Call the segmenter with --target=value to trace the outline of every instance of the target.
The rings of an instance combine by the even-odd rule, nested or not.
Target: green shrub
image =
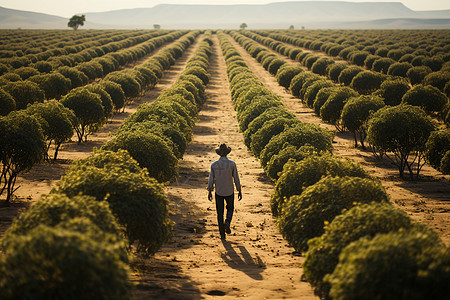
[[[90,238],[84,234],[74,231],[40,225],[25,235],[16,237],[12,239],[0,264],[2,275],[0,282],[0,287],[3,299],[54,299],[58,298],[71,299],[85,299],[89,298],[106,299],[131,299],[131,289],[128,277],[129,270],[126,264],[120,260],[119,254],[114,249],[114,245],[107,242]]]
[[[337,216],[341,214],[343,209],[348,209],[359,203],[384,202],[388,202],[388,196],[382,186],[379,182],[367,178],[351,177],[333,177],[329,176],[322,179],[313,185],[306,188],[301,194],[290,197],[283,207],[279,220],[280,231],[290,244],[298,251],[306,251],[308,247],[307,243],[309,239],[322,235],[324,231],[324,225],[332,221]]]
[[[426,143],[425,148],[425,158],[433,168],[439,170],[441,165],[441,161],[444,156],[446,152],[450,150],[450,129],[444,129],[446,130],[433,131],[430,135]]]
[[[252,135],[251,140],[250,147],[255,155],[257,158],[260,153],[268,143],[270,139],[279,134],[285,130],[294,126],[299,123],[298,119],[287,118],[279,117],[280,118],[275,118],[268,121],[257,131]]]
[[[29,81],[34,82],[44,91],[46,99],[60,99],[62,95],[66,94],[70,91],[71,87],[71,81],[58,72],[47,74],[41,75],[37,75],[33,76],[28,79]]]
[[[304,70],[300,68],[302,67],[293,66],[289,66],[289,67],[281,69],[281,67],[278,71],[276,75],[277,80],[280,85],[287,89],[289,89],[292,80],[295,76],[303,71]]]
[[[35,63],[34,63],[33,67],[37,69],[40,73],[50,73],[53,69],[53,68],[52,64],[46,61],[39,61]]]
[[[30,116],[23,111],[9,113],[6,117],[0,117],[0,161],[2,166],[0,175],[0,195],[6,190],[6,197],[5,204],[9,205],[13,192],[18,189],[14,187],[18,175],[31,169],[35,164],[39,163],[43,160],[46,149],[46,145],[41,126],[38,121],[34,116]]]
[[[0,89],[0,116],[4,116],[13,111],[16,109],[16,104],[12,96],[1,88]]]
[[[417,66],[409,69],[406,74],[410,81],[412,85],[421,84],[425,77],[432,72],[431,68],[430,68],[426,66]]]
[[[385,203],[368,204],[358,205],[344,212],[333,220],[329,225],[325,226],[325,232],[322,236],[314,238],[308,241],[308,251],[305,257],[305,261],[303,265],[305,277],[308,281],[315,289],[315,293],[322,298],[329,299],[329,294],[330,286],[328,282],[324,282],[324,277],[328,274],[332,274],[339,261],[339,255],[344,248],[352,242],[364,237],[370,238],[375,236],[376,234],[397,231],[401,228],[410,228],[413,224],[411,218],[403,211]]]
[[[305,82],[309,79],[317,76],[317,75],[307,72],[302,72],[293,77],[289,89],[290,90],[292,95],[296,97],[300,97],[300,92]]]
[[[173,180],[178,176],[178,161],[174,154],[167,144],[163,139],[152,133],[139,131],[127,132],[126,131],[121,133],[104,145],[101,149],[116,151],[120,149],[127,150],[130,154],[139,164],[143,168],[147,168],[150,176],[157,179],[160,182],[165,182]]]
[[[426,143],[431,133],[435,127],[433,122],[429,116],[421,109],[417,107],[408,105],[401,105],[392,107],[385,107],[377,111],[368,122],[368,140],[370,144],[382,153],[393,152],[394,156],[392,159],[399,169],[400,178],[403,178],[405,167],[409,170],[412,180],[414,176],[414,164],[415,160],[408,161],[409,157],[417,155],[419,158],[423,157]],[[415,174],[418,178],[420,170],[423,165],[418,159]]]
[[[347,67],[341,71],[338,77],[338,81],[339,83],[344,85],[345,86],[349,86],[356,75],[364,71],[359,67]]]
[[[67,194],[70,198],[80,193],[94,197],[99,201],[106,200],[119,223],[124,226],[130,248],[134,243],[138,252],[149,254],[155,253],[171,236],[171,224],[168,214],[168,201],[164,193],[163,186],[154,179],[149,177],[147,171],[132,172],[121,167],[126,163],[121,162],[126,158],[130,159],[130,155],[121,153],[122,157],[106,164],[95,162],[88,158],[86,164],[82,161],[68,170],[66,174],[57,185],[57,192]],[[118,159],[120,164],[115,164]],[[133,160],[133,168],[135,168]]]
[[[183,74],[188,75],[194,75],[201,79],[204,85],[207,85],[210,79],[210,76],[206,70],[200,67],[193,67],[186,69],[183,73]]]
[[[341,114],[341,112],[345,104],[350,98],[360,96],[354,90],[347,87],[340,87],[333,92],[328,98],[326,102],[321,106],[320,111],[320,116],[324,121],[335,125],[339,130],[343,130],[340,127],[339,121]]]
[[[65,77],[69,79],[71,82],[71,87],[74,88],[82,86],[87,84],[89,80],[89,78],[82,72],[74,68],[66,66],[64,66],[57,69],[57,72],[61,74]]]
[[[330,295],[332,299],[444,299],[450,292],[448,284],[449,279],[448,270],[450,266],[450,252],[444,248],[436,233],[429,230],[412,229],[376,235],[373,239],[363,238],[347,246],[342,252],[337,266],[332,274],[325,279],[331,284]]]
[[[431,68],[433,72],[439,71],[441,69],[444,62],[442,58],[438,56],[435,56],[431,57],[425,57],[423,60],[423,65],[427,66]]]
[[[442,173],[448,175],[450,175],[450,150],[448,150],[444,155],[441,160],[440,168],[439,168]]]
[[[84,87],[85,88],[90,92],[99,95],[100,97],[105,117],[108,118],[112,116],[114,107],[111,96],[105,91],[101,85],[97,84],[90,84]]]
[[[266,110],[272,107],[276,107],[284,105],[279,100],[270,96],[259,96],[252,100],[252,102],[243,110],[237,114],[239,124],[241,131],[245,131],[247,128],[250,122],[261,114]]]
[[[260,154],[260,160],[263,167],[266,165],[272,156],[278,154],[285,146],[292,145],[299,147],[306,145],[310,145],[314,147],[319,151],[332,151],[332,141],[334,136],[332,132],[312,123],[299,123],[299,124],[282,132],[282,133],[272,138]]]
[[[410,63],[406,62],[399,62],[397,63],[393,63],[393,64],[389,66],[389,68],[387,72],[388,75],[394,76],[407,77],[407,75],[406,75],[409,69],[413,67]]]
[[[446,95],[439,91],[436,87],[430,86],[417,85],[404,94],[402,99],[402,103],[420,107],[428,113],[437,112],[441,111],[448,102]]]
[[[36,83],[28,81],[20,81],[16,82],[11,82],[5,85],[3,89],[7,92],[14,98],[16,105],[16,109],[20,110],[21,109],[26,109],[27,105],[36,102],[43,102],[45,98],[44,92]]]
[[[379,72],[385,74],[387,74],[388,70],[391,65],[395,63],[395,61],[389,58],[383,57],[385,58],[380,58],[374,61],[372,67],[372,71]]]
[[[338,83],[338,79],[341,73],[344,69],[348,68],[348,65],[345,63],[334,63],[328,67],[328,73],[327,75],[329,79],[336,83]]]
[[[369,70],[371,70],[373,66],[373,63],[380,58],[381,58],[381,56],[375,55],[368,55],[365,60],[364,62],[364,66]]]
[[[327,80],[323,79],[320,79],[315,81],[310,85],[308,86],[304,95],[304,101],[308,107],[312,108],[314,104],[317,94],[322,89],[335,86],[333,83]]]
[[[358,66],[363,67],[366,59],[370,54],[369,52],[365,51],[354,51],[356,52],[352,52],[350,59],[352,63]]]
[[[444,71],[440,71],[438,72],[434,72],[427,75],[425,77],[423,80],[423,85],[429,85],[433,86],[437,88],[441,91],[443,92],[444,90],[445,85],[449,82],[450,82],[450,71],[442,72]]]
[[[22,80],[26,80],[31,77],[37,75],[41,74],[40,73],[38,70],[32,67],[21,67],[13,71],[21,77]]]
[[[278,69],[286,63],[284,60],[280,59],[277,58],[277,59],[272,60],[268,66],[267,70],[268,70],[270,74],[275,75],[277,74]]]
[[[87,141],[87,136],[95,132],[102,126],[105,121],[105,115],[101,100],[99,95],[91,92],[84,88],[77,88],[62,98],[61,102],[64,106],[72,110],[76,117],[75,121],[73,125],[78,137],[78,141],[80,144],[83,140]]]
[[[361,94],[366,95],[370,94],[380,88],[380,86],[382,83],[384,79],[382,75],[374,72],[368,71],[364,71],[359,73],[352,79],[350,86],[352,88]]]
[[[395,106],[400,104],[404,95],[411,88],[406,80],[398,79],[388,79],[381,84],[379,90],[375,94],[383,98],[385,105]]]
[[[365,149],[364,141],[366,137],[367,133],[367,122],[373,113],[380,109],[385,105],[381,98],[374,96],[359,96],[361,97],[350,98],[344,106],[341,115],[342,125],[352,132],[355,142],[355,149],[358,145],[358,136],[360,141],[362,148]]]
[[[109,94],[115,110],[118,111],[124,107],[125,101],[125,94],[120,85],[120,84],[114,82],[109,80],[102,80],[100,84],[101,88]]]
[[[333,59],[326,57],[322,57],[315,61],[311,68],[311,70],[312,72],[320,75],[325,76],[327,75],[327,71],[329,67],[335,63]]]
[[[320,115],[320,109],[323,105],[328,99],[336,90],[340,88],[339,86],[332,86],[334,87],[323,88],[316,94],[316,98],[314,100],[313,106],[314,110],[317,115]]]
[[[47,156],[53,142],[55,146],[55,151],[53,159],[56,160],[60,146],[64,142],[71,139],[74,133],[73,127],[73,123],[76,117],[72,111],[64,106],[59,102],[54,100],[52,101],[47,101],[43,103],[36,103],[28,106],[26,110],[27,114],[33,115],[37,118],[42,128],[44,136],[47,142]]]
[[[294,195],[301,195],[303,190],[319,181],[322,177],[329,176],[341,177],[346,176],[366,178],[371,178],[369,174],[363,170],[361,166],[349,160],[340,159],[330,155],[325,155],[321,156],[312,156],[298,162],[288,162],[280,175],[275,187],[274,192],[271,198],[271,208],[274,216],[279,216],[281,213],[283,205],[287,199]]]
[[[109,73],[104,79],[105,80],[109,80],[119,84],[124,92],[126,97],[129,99],[138,96],[141,91],[141,86],[136,79],[134,79],[131,75],[116,71],[116,72]]]
[[[307,145],[299,147],[289,145],[284,148],[277,154],[271,157],[269,161],[266,165],[264,169],[266,174],[274,181],[278,180],[279,177],[286,163],[291,160],[297,162],[309,157],[320,154],[315,147]]]

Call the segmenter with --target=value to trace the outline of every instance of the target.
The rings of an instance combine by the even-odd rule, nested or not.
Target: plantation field
[[[139,78],[142,89],[125,99],[125,104],[95,126],[84,141],[75,135],[60,145],[57,159],[42,160],[18,175],[10,206],[0,207],[0,237],[6,237],[2,244],[3,258],[13,255],[7,249],[14,238],[13,221],[24,213],[31,211],[43,194],[64,193],[70,198],[82,191],[86,181],[86,193],[100,200],[107,199],[115,217],[123,213],[110,197],[88,189],[88,178],[96,175],[84,160],[75,178],[73,164],[76,160],[93,158],[95,149],[111,150],[126,149],[141,167],[146,166],[150,175],[139,175],[151,184],[152,191],[158,190],[155,178],[160,182],[168,202],[167,220],[162,218],[161,232],[169,228],[168,217],[173,223],[172,236],[157,236],[151,229],[149,235],[139,235],[147,223],[132,223],[133,215],[125,222],[119,218],[130,244],[126,266],[129,286],[121,299],[132,296],[137,299],[206,299],[221,296],[225,299],[245,298],[254,299],[317,299],[328,296],[329,288],[314,276],[312,250],[308,253],[307,239],[322,235],[324,224],[330,224],[341,211],[370,201],[370,197],[380,192],[384,195],[372,201],[385,202],[384,197],[391,203],[386,210],[405,211],[399,217],[426,225],[437,234],[437,238],[427,231],[419,231],[429,244],[448,246],[450,242],[450,177],[428,163],[421,167],[419,177],[411,181],[407,167],[404,178],[400,178],[397,164],[383,154],[382,158],[374,156],[368,141],[364,150],[352,132],[343,129],[342,120],[325,120],[307,100],[307,87],[320,79],[326,88],[347,88],[357,95],[368,95],[378,91],[391,74],[359,64],[360,72],[370,72],[382,77],[378,86],[369,91],[354,83],[336,81],[314,63],[322,58],[329,65],[344,62],[343,57],[326,53],[324,43],[331,49],[341,32],[287,31],[166,32],[150,31],[94,31],[87,33],[80,31],[88,45],[83,49],[74,49],[72,55],[60,50],[52,52],[52,59],[42,54],[42,61],[72,61],[70,67],[86,74],[90,71],[79,66],[96,60],[104,73],[94,74],[78,86],[99,85],[117,72]],[[299,168],[301,162],[320,155],[352,170],[352,175],[334,175],[359,177],[348,183],[342,182],[348,191],[360,188],[357,196],[344,194],[328,201],[338,203],[338,198],[349,197],[350,204],[338,204],[332,213],[324,205],[316,223],[296,223],[303,215],[291,206],[290,198],[305,202],[303,190],[313,193],[313,186],[339,180],[320,177],[300,188],[296,184],[302,177],[289,181],[288,168],[279,175],[286,184],[269,168],[285,144],[269,138],[290,130],[294,133],[291,143],[298,151],[286,152],[285,156],[295,160],[290,170]],[[227,241],[220,241],[214,203],[208,202],[206,187],[211,163],[218,158],[214,150],[223,141],[233,148],[229,158],[237,163],[243,191],[243,201],[235,201],[235,214]],[[417,47],[424,51],[404,49],[404,54],[431,57],[429,76],[426,80],[444,96],[448,105],[450,67],[448,31],[435,31],[428,48],[416,37]],[[14,73],[25,61],[26,35],[17,37],[13,42],[24,41],[8,49],[9,32],[0,32],[2,64],[7,65],[4,74]],[[289,86],[282,86],[279,74],[282,66],[315,79],[303,81],[304,92],[293,93]],[[383,44],[382,33],[343,31],[341,38],[383,48],[389,47],[392,43]],[[433,120],[434,130],[447,130],[450,118],[447,108],[442,105],[439,110],[428,109],[422,115]],[[117,47],[110,45],[108,57],[92,53],[85,61],[69,58],[86,49],[101,47],[127,38],[131,40]],[[275,112],[259,125],[267,124],[268,137],[253,131],[254,138],[246,131],[257,117],[271,109]],[[140,127],[140,116],[153,109],[165,116],[148,118],[147,122],[164,124],[172,128]],[[2,86],[36,76],[32,70],[22,68],[22,78],[15,80],[13,75],[0,76]],[[430,267],[431,280],[439,284],[449,277],[448,268],[443,273]],[[430,252],[447,266],[449,259],[447,248],[441,252]],[[69,87],[53,97],[41,99],[57,99],[64,102],[73,89]],[[138,154],[132,147],[147,139],[147,132],[152,133],[152,139]],[[131,173],[123,169],[112,169],[102,179]],[[298,138],[308,131],[308,144],[316,149],[301,148],[305,143]],[[137,208],[137,222],[142,218],[153,221],[160,216],[139,214]],[[348,287],[337,284],[333,295],[343,295]],[[39,50],[27,53],[37,55],[53,47],[44,43]],[[278,63],[265,62],[258,53],[273,57]],[[144,156],[145,152],[169,154],[159,158]],[[48,33],[50,41],[63,35],[56,31]],[[309,53],[314,62],[300,57],[294,53]],[[405,72],[400,80],[414,88]],[[294,46],[287,37],[303,39]],[[411,41],[400,40],[410,48],[415,48]],[[152,80],[146,79],[147,69],[152,70]],[[310,43],[320,39],[322,44],[313,47]],[[150,47],[152,40],[162,36],[161,40]],[[259,103],[251,103],[260,96],[266,97]],[[25,66],[34,68],[40,59]],[[169,52],[171,59],[159,58]],[[112,56],[117,64],[106,62]],[[332,280],[341,281],[338,272]],[[396,37],[396,31],[385,33]],[[350,58],[345,64],[354,66]],[[53,155],[53,144],[48,156]],[[447,293],[438,288],[436,293]],[[310,163],[319,166],[319,160]],[[112,188],[105,184],[101,189]]]

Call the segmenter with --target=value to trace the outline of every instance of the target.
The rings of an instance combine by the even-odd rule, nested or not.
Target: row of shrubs
[[[301,123],[306,130],[294,132],[296,139],[284,138],[281,147],[272,152],[272,157],[286,155],[281,172],[274,177],[265,169],[267,174],[276,180],[275,189],[271,199],[271,208],[283,235],[298,252],[307,252],[304,264],[304,276],[313,286],[317,294],[324,299],[392,299],[396,299],[423,298],[425,294],[437,299],[449,292],[446,282],[449,277],[450,253],[434,231],[412,221],[404,212],[393,207],[386,192],[379,181],[371,176],[352,160],[335,158],[331,153],[332,133],[320,129],[323,141],[330,141],[326,148],[316,147],[316,136],[306,136],[313,125],[299,122],[280,104],[257,112],[253,108],[253,101],[259,102],[259,96],[252,95],[252,100],[245,102],[243,95],[256,89],[275,104],[280,99],[263,86],[246,66],[245,62],[223,33],[218,33],[227,65],[232,99],[238,114],[238,121],[244,134],[244,139],[254,153],[260,146],[256,141],[262,142],[267,131],[275,127],[270,138],[266,139],[264,151],[273,143],[277,144],[281,137],[288,137],[290,132]],[[241,125],[251,110],[254,116],[247,127]],[[264,157],[259,157],[264,167]],[[295,143],[303,138],[303,143]]]
[[[152,135],[159,139],[153,149],[164,152],[171,138],[179,133],[176,121],[187,120],[194,121],[199,108],[205,100],[204,89],[210,76],[206,71],[212,43],[208,32],[194,55],[188,62],[185,70],[178,81],[157,100],[160,104],[166,104],[165,108],[177,107],[177,112],[168,113],[155,109],[147,121],[137,119],[140,110],[125,121],[126,125],[121,127],[114,140],[92,155],[73,164],[49,195],[43,197],[15,220],[2,239],[2,246],[6,254],[0,261],[0,269],[3,275],[0,281],[0,289],[5,299],[19,299],[32,297],[45,298],[71,298],[131,299],[131,287],[129,279],[128,255],[133,248],[140,254],[148,255],[156,252],[171,236],[172,225],[168,211],[168,200],[164,192],[164,185],[150,175],[155,173],[152,167],[134,159],[136,152],[132,145],[126,145],[129,152],[121,147],[110,151],[124,133],[132,134],[131,127],[137,128],[139,123],[143,140]],[[172,118],[171,122],[165,122],[167,118]],[[171,164],[164,167],[170,170]]]
[[[92,37],[84,42],[80,41],[76,45],[66,46],[63,48],[47,50],[42,52],[30,51],[34,53],[29,53],[21,56],[9,58],[0,59],[2,74],[5,70],[5,67],[11,71],[22,67],[26,67],[30,66],[38,69],[42,72],[48,69],[48,64],[55,68],[70,63],[72,66],[76,64],[88,61],[119,50],[124,48],[128,48],[145,42],[150,39],[170,33],[170,31],[156,31],[148,32],[131,32],[124,35],[121,35],[114,39],[106,38],[94,42]],[[54,42],[58,45],[62,46],[66,43]]]
[[[192,44],[199,32],[189,33],[170,46],[163,49],[142,64],[130,70],[119,71],[111,73],[103,80],[98,83],[74,89],[59,102],[54,100],[30,105],[25,109],[10,113],[0,119],[0,123],[2,128],[0,142],[1,175],[0,180],[0,194],[6,191],[6,202],[9,203],[12,194],[15,190],[14,185],[18,174],[28,170],[34,165],[49,157],[49,152],[52,142],[55,146],[54,159],[56,159],[60,145],[72,137],[75,129],[79,142],[86,141],[87,136],[100,128],[112,114],[113,109],[118,110],[123,108],[128,99],[138,96],[141,92],[154,86],[162,75],[164,70],[169,68],[188,46]]]
[[[45,99],[59,99],[73,89],[85,85],[89,82],[112,73],[131,61],[134,61],[140,58],[166,43],[175,40],[184,34],[184,32],[178,31],[167,35],[154,38],[148,41],[144,44],[130,49],[126,49],[106,55],[78,65],[75,67],[64,66],[59,68],[55,71],[51,71],[51,68],[46,72],[41,73],[33,67],[23,67],[16,70],[15,73],[7,73],[0,77],[0,87],[2,96],[0,100],[2,104],[1,114],[5,114],[10,111],[17,109],[25,109],[29,103],[41,102]]]
[[[353,84],[358,92],[366,94],[370,93],[380,88],[380,84],[389,79],[394,79],[402,83],[403,89],[408,88],[409,90],[409,85],[422,85],[426,86],[430,85],[450,97],[450,62],[445,62],[440,70],[434,71],[427,65],[414,66],[406,62],[396,62],[389,58],[373,56],[366,56],[357,51],[348,54],[348,60],[357,66],[348,65],[346,62],[337,62],[332,58],[314,54],[313,52],[304,51],[300,48],[290,46],[269,37],[264,37],[256,33],[244,31],[243,34],[276,51],[295,60],[300,62],[314,73],[319,75],[326,76],[331,80],[342,85],[348,86],[352,85],[352,79],[360,73],[360,77],[367,77],[358,79]],[[400,93],[397,96],[397,104],[401,100]],[[370,77],[371,83],[367,84]],[[370,70],[374,72],[366,72]]]
[[[258,33],[286,43],[311,50],[324,52],[333,57],[340,57],[358,65],[363,66],[366,58],[375,59],[382,58],[392,63],[407,63],[413,66],[427,66],[433,71],[438,71],[445,67],[449,66],[447,62],[450,60],[449,52],[450,48],[446,40],[446,35],[445,31],[424,32],[398,31],[393,30],[389,32],[385,31],[361,31],[357,33],[359,36],[356,41],[352,36],[355,31],[340,31],[337,36],[330,36],[338,33],[336,32],[314,32],[312,31],[292,33],[292,31],[256,31]],[[388,37],[391,33],[392,37]]]
[[[293,95],[301,99],[304,104],[313,109],[325,122],[334,124],[339,131],[348,130],[353,133],[356,148],[359,140],[364,149],[366,136],[377,154],[383,155],[389,152],[393,152],[395,156],[394,160],[399,169],[400,176],[404,177],[404,171],[408,169],[411,178],[418,177],[424,162],[424,156],[431,165],[448,175],[448,158],[441,160],[450,149],[448,138],[442,139],[431,138],[431,133],[436,130],[436,125],[426,113],[433,115],[440,111],[440,116],[445,118],[447,125],[450,120],[448,98],[435,87],[418,85],[410,89],[408,83],[395,78],[389,78],[379,85],[371,83],[376,82],[376,74],[368,71],[359,73],[352,79],[350,87],[338,85],[318,74],[306,72],[300,67],[288,63],[254,41],[236,32],[231,32],[232,36],[276,78],[280,85],[290,90]],[[433,134],[440,137],[449,135],[449,129]],[[312,69],[322,60],[320,59],[312,64]],[[365,95],[367,91],[374,91],[370,94]],[[374,86],[370,90],[367,86]]]

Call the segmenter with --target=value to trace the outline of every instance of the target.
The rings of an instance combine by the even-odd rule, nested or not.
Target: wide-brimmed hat
[[[222,144],[215,150],[217,154],[221,156],[225,156],[229,154],[231,152],[231,148],[229,147],[224,143]]]

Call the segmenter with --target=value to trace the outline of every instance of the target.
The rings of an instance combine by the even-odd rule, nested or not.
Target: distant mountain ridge
[[[153,24],[159,24],[164,28],[203,28],[237,28],[244,21],[249,25],[249,29],[266,28],[286,28],[292,24],[297,28],[304,26],[308,28],[345,28],[349,26],[366,26],[356,28],[385,28],[391,26],[395,28],[424,28],[450,29],[450,10],[428,11],[413,11],[400,2],[367,2],[323,1],[318,2],[306,1],[302,2],[280,2],[261,5],[200,5],[162,4],[149,8],[126,9],[94,13],[81,13],[86,15],[86,25],[82,28],[115,28],[120,29],[153,28]],[[66,21],[61,25],[62,20],[58,17],[34,13],[35,22],[30,21],[30,13],[18,11],[15,18],[12,10],[0,8],[0,28],[39,28],[30,26],[47,26],[53,22],[57,28],[67,28],[67,19],[61,18]],[[4,17],[7,11],[8,17]]]

